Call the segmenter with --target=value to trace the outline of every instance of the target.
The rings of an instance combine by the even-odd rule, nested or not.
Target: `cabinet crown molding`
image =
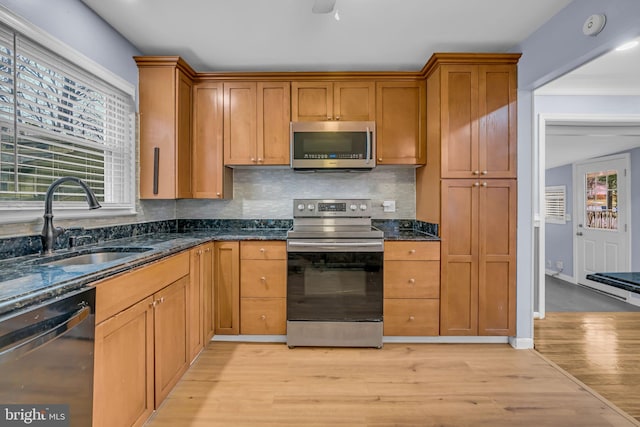
[[[159,67],[164,66],[177,68],[184,72],[189,78],[194,79],[198,74],[184,59],[179,56],[135,56],[133,57],[138,67],[145,66],[154,66]]]
[[[419,73],[422,78],[427,78],[434,70],[437,66],[445,64],[463,64],[476,65],[517,64],[522,53],[434,53]]]

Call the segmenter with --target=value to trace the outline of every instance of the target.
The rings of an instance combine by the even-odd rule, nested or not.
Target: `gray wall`
[[[138,79],[137,67],[132,57],[140,54],[139,50],[117,32],[83,3],[78,0],[0,0],[1,4],[9,9],[55,37],[136,86]]]
[[[573,176],[572,165],[566,165],[546,170],[546,186],[557,186],[562,185],[566,186],[566,210],[567,214],[571,215],[571,220],[563,224],[546,223],[545,236],[545,265],[547,270],[551,270],[557,273],[556,262],[561,261],[564,267],[561,273],[568,276],[573,276],[573,229],[574,225],[573,204]]]
[[[513,52],[519,52],[523,54],[518,66],[518,204],[517,321],[517,338],[513,344],[518,347],[533,346],[533,252],[534,246],[533,217],[533,174],[532,167],[534,130],[533,90],[626,41],[640,35],[640,2],[636,0],[575,0],[567,6],[520,44],[509,50]],[[604,13],[607,17],[607,23],[603,31],[596,37],[583,36],[582,27],[587,17],[595,13]]]

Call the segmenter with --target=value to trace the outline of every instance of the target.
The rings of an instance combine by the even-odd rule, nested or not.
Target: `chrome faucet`
[[[53,194],[56,188],[61,184],[68,181],[76,183],[82,187],[86,194],[89,209],[97,209],[101,207],[95,195],[86,183],[79,179],[74,177],[61,177],[52,183],[49,187],[46,194],[45,201],[44,225],[41,233],[42,253],[44,255],[52,253],[55,240],[59,235],[65,231],[62,227],[54,227],[52,210]]]

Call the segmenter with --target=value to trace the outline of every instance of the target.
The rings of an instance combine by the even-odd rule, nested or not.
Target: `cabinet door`
[[[437,336],[439,329],[438,309],[439,299],[392,299],[384,298],[384,335],[389,336]]]
[[[152,305],[153,298],[149,297],[97,325],[95,332],[94,410],[93,425],[97,427],[126,427],[143,425],[154,410],[154,323]]]
[[[442,208],[441,235],[441,256],[440,331],[441,335],[477,335],[478,329],[478,220],[479,184],[476,180],[442,180],[441,189]]]
[[[204,345],[204,279],[203,275],[204,259],[203,259],[205,247],[202,245],[195,248],[190,251],[190,267],[187,314],[188,314],[188,337],[189,361],[192,362],[202,349]]]
[[[189,276],[187,275],[160,291],[154,295],[154,324],[155,346],[155,407],[158,408],[161,403],[186,370],[189,364],[187,342],[187,289],[189,285]]]
[[[239,333],[239,311],[240,307],[239,294],[239,242],[216,242],[214,246],[214,296],[215,334],[234,335]]]
[[[204,308],[203,321],[204,327],[203,331],[204,335],[204,343],[205,347],[214,335],[214,297],[213,288],[214,278],[213,243],[209,243],[204,246],[204,250],[201,261],[201,274],[204,290]]]
[[[192,179],[194,198],[223,198],[232,196],[231,192],[227,194],[225,184],[229,184],[228,170],[224,167],[223,150],[223,83],[209,82],[195,84],[193,91],[193,156]]]
[[[177,70],[177,81],[176,85],[177,89],[176,109],[177,125],[177,146],[176,153],[177,157],[176,170],[177,181],[176,186],[177,198],[192,198],[191,176],[192,156],[192,137],[191,133],[192,117],[192,81],[182,71]]]
[[[255,82],[228,82],[223,85],[224,94],[223,99],[224,110],[223,114],[224,122],[223,132],[224,136],[224,165],[253,165],[257,164],[256,144],[257,140],[257,117],[256,113],[257,87]]]
[[[425,81],[415,82],[409,81],[407,82],[377,82],[376,102],[377,162],[381,165],[406,164],[413,165],[426,163],[426,117],[425,113],[426,93]]]
[[[242,318],[241,333],[254,335],[282,335],[286,333],[286,298],[241,298],[241,304]]]
[[[478,157],[480,174],[489,178],[517,178],[516,168],[517,164],[517,98],[516,65],[484,65],[479,67],[479,120],[479,150]]]
[[[145,199],[170,199],[191,197],[191,80],[181,70],[169,66],[155,67],[140,66],[139,71],[140,144],[140,198]]]
[[[290,137],[289,126],[291,118],[290,110],[291,98],[289,82],[258,82],[257,87],[257,143],[257,163],[267,165],[290,165]]]
[[[318,121],[333,120],[334,113],[333,110],[333,82],[291,82],[291,105],[292,121]]]
[[[334,119],[345,121],[371,121],[375,120],[375,82],[334,82]]]
[[[479,297],[478,301],[479,311],[478,327],[480,335],[496,335],[515,336],[516,308],[516,234],[517,184],[515,180],[487,180],[482,182],[479,192]]]
[[[472,178],[480,173],[478,162],[478,67],[474,65],[447,65],[441,67],[441,86],[440,90],[441,104],[441,165],[443,178]]]

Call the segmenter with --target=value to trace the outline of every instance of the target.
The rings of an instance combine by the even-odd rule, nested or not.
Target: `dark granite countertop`
[[[58,259],[73,251],[82,253],[105,248],[112,252],[125,251],[132,248],[149,248],[143,252],[130,252],[130,256],[98,264],[65,266],[43,265],[44,258],[38,254],[8,259],[0,261],[0,315],[54,298],[83,287],[91,283],[179,252],[209,241],[252,240],[286,240],[286,230],[276,229],[242,230],[209,230],[180,233],[169,233],[138,236],[108,241],[93,245],[82,246],[72,251],[60,249],[47,259]]]
[[[428,233],[410,229],[392,229],[380,228],[384,233],[384,239],[387,241],[399,241],[403,240],[408,241],[439,241],[441,238]]]
[[[57,250],[50,259],[63,257],[72,251],[82,253],[105,248],[112,252],[126,252],[131,254],[122,258],[98,264],[62,266],[43,265],[43,258],[38,254],[0,260],[0,316],[27,306],[37,304],[89,285],[94,282],[179,252],[209,241],[258,240],[286,240],[287,230],[270,228],[230,229],[217,229],[194,230],[180,233],[157,233],[104,241],[97,244],[82,246],[72,250]],[[391,227],[383,229],[385,240],[440,240],[435,236],[421,231]],[[148,248],[142,252],[128,252],[132,248]]]

